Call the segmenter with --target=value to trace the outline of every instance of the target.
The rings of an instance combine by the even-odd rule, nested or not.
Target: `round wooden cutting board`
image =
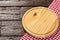
[[[43,7],[34,7],[32,8],[25,12],[25,13],[22,19],[22,23],[25,30],[31,35],[35,37],[40,37],[38,38],[46,37],[51,35],[55,32],[58,27],[58,19],[56,13],[50,9]]]

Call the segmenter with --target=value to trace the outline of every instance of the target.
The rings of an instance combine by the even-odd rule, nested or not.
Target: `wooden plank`
[[[8,28],[4,27],[6,28],[1,28],[1,35],[7,35],[5,36],[10,35],[8,36],[13,35],[21,35],[19,36],[23,35],[24,32],[23,29],[16,29]]]
[[[20,10],[21,7],[3,7],[5,6],[1,7],[0,5],[0,10]]]
[[[8,28],[18,29],[22,29],[22,25],[21,21],[0,21],[1,23],[0,22],[0,27],[5,28],[5,27]]]
[[[10,35],[8,36],[13,35],[21,35],[19,36],[23,35],[24,32],[23,29],[18,29],[6,28],[1,28],[1,35],[7,35],[5,36]]]
[[[0,14],[0,20],[21,20],[20,17],[20,15],[16,15],[12,14],[13,15],[7,14]]]
[[[0,0],[1,1],[21,1],[19,0]]]
[[[0,40],[13,40],[11,37],[11,39],[8,37],[0,37]]]
[[[22,25],[20,21],[2,21],[1,24],[1,35],[22,35],[24,32]]]
[[[14,40],[20,40],[20,37],[14,37]]]
[[[0,7],[0,20],[20,20],[21,16],[21,14],[20,7]]]
[[[21,7],[6,7],[6,10],[20,10]]]
[[[20,14],[20,10],[0,10],[0,14]]]
[[[19,37],[0,37],[0,40],[19,40],[21,38]]]
[[[9,1],[21,1],[19,0],[6,0]]]
[[[0,6],[40,6],[38,5],[43,6],[47,6],[51,3],[48,1],[17,1],[19,2],[15,1],[0,1]]]

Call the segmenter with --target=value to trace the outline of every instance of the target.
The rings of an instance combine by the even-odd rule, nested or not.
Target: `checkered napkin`
[[[46,38],[36,38],[32,36],[27,33],[26,33],[19,39],[22,40],[60,40],[60,0],[53,0],[53,1],[49,7],[47,8],[49,8],[55,11],[55,12],[58,17],[59,22],[59,26],[55,33],[52,35]]]

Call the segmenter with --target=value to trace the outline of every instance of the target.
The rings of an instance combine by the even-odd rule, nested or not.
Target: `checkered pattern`
[[[53,0],[53,1],[49,7],[51,9],[55,11],[58,17],[59,22],[59,26],[55,33],[52,35],[46,38],[37,38],[33,37],[27,33],[25,33],[23,37],[20,38],[20,40],[60,40],[60,0]]]

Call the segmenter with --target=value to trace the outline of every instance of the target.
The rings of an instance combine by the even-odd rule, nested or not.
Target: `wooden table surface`
[[[0,40],[19,40],[21,36],[25,33],[25,30],[23,29],[21,21],[22,19],[23,14],[29,9],[33,7],[40,6],[42,6],[47,7],[51,4],[52,0],[32,0],[34,1],[30,0],[0,0]]]

